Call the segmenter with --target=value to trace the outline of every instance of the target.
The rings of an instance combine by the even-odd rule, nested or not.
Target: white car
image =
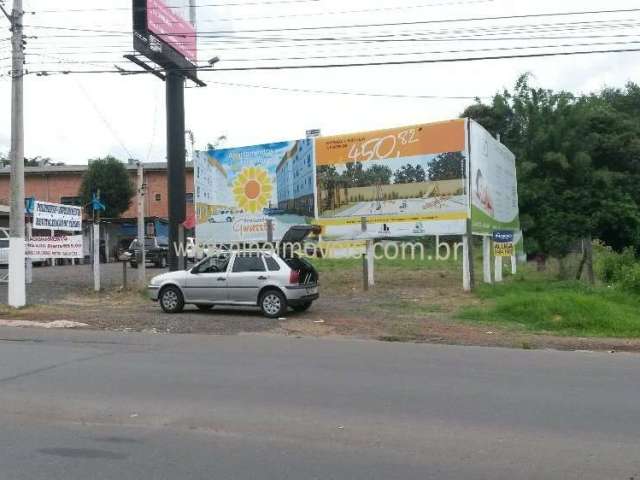
[[[231,210],[220,210],[215,214],[211,216],[208,220],[209,223],[225,223],[232,222],[234,218],[234,212]]]

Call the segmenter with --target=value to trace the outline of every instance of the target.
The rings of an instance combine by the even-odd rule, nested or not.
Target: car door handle
[[[258,280],[267,280],[267,277],[265,276],[260,276],[259,275]]]
[[[226,281],[226,278],[220,277],[216,279],[218,280],[216,281]]]

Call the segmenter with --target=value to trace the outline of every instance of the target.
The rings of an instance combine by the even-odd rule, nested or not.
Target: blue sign
[[[104,211],[107,207],[102,203],[101,202],[99,198],[98,199],[95,193],[94,193],[92,197],[91,206],[94,211]]]
[[[514,232],[512,231],[494,231],[493,234],[493,241],[499,243],[510,243],[514,241]]]
[[[35,205],[35,197],[28,197],[26,198],[25,199],[25,210],[27,214],[33,214]]]

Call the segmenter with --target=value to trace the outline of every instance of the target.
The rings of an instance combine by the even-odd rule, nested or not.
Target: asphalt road
[[[510,479],[640,479],[640,357],[634,355],[395,344],[345,340],[321,340],[249,335],[232,337],[40,331],[3,328],[0,332],[0,476],[1,480],[150,479]]]

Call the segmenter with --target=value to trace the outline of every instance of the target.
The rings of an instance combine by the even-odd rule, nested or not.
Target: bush
[[[624,266],[617,274],[616,281],[622,289],[636,294],[640,294],[640,263],[636,263]]]
[[[596,274],[602,282],[609,284],[618,283],[622,274],[623,270],[630,266],[636,264],[635,250],[631,247],[627,247],[620,253],[615,252],[611,248],[598,243],[594,245],[595,265]]]

